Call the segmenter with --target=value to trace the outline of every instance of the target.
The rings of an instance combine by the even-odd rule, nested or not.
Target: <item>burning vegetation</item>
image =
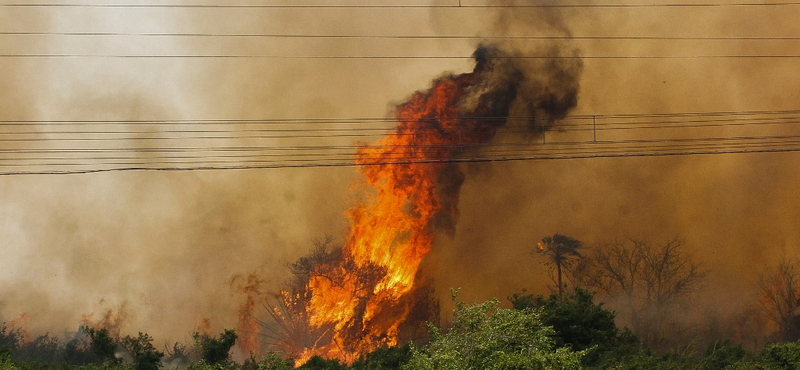
[[[365,145],[358,150],[356,160],[365,179],[358,189],[366,195],[364,201],[346,211],[352,225],[343,247],[331,249],[322,244],[309,258],[302,259],[292,266],[296,279],[291,288],[275,298],[281,303],[269,310],[280,328],[279,341],[288,352],[299,356],[299,365],[315,354],[351,362],[359,355],[384,346],[395,346],[403,336],[402,326],[417,327],[437,313],[429,299],[430,289],[424,284],[420,265],[431,250],[437,230],[453,232],[458,214],[458,193],[464,178],[458,162],[466,161],[496,136],[497,130],[508,122],[511,115],[521,117],[532,134],[566,114],[577,103],[579,61],[533,63],[493,46],[481,46],[474,52],[475,68],[471,73],[444,76],[434,81],[431,89],[416,92],[396,109],[397,130],[373,144]],[[408,322],[413,315],[418,322]]]

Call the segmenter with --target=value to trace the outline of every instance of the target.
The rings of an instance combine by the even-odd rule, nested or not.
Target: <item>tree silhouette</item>
[[[684,251],[685,247],[683,241],[677,238],[655,246],[645,240],[632,239],[627,242],[618,242],[593,247],[593,254],[586,259],[587,263],[581,273],[581,283],[596,290],[607,297],[619,297],[625,306],[623,309],[629,316],[628,320],[635,334],[641,338],[653,348],[666,346],[664,331],[674,331],[679,327],[668,322],[676,307],[689,303],[689,296],[697,290],[707,275],[707,271],[694,261],[692,255]]]
[[[535,251],[542,254],[546,255],[548,259],[548,263],[555,265],[557,273],[557,290],[559,299],[563,299],[563,292],[564,288],[562,274],[564,269],[568,269],[576,259],[583,258],[579,250],[584,245],[580,241],[571,237],[558,233],[551,236],[547,236],[538,243]]]
[[[781,263],[773,269],[764,272],[760,277],[758,284],[760,296],[758,303],[759,307],[765,316],[776,324],[778,330],[777,339],[784,341],[792,341],[800,339],[800,260],[789,260]]]

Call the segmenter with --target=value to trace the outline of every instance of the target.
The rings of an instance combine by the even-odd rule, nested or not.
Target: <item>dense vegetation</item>
[[[704,370],[721,369],[744,370],[800,369],[800,341],[770,344],[757,353],[750,353],[740,345],[726,341],[714,343],[703,351],[674,351],[658,354],[627,330],[620,330],[614,322],[614,313],[595,303],[590,292],[578,288],[560,297],[556,294],[549,297],[515,294],[509,297],[513,308],[501,308],[498,300],[471,305],[457,303],[452,324],[442,328],[431,325],[430,342],[376,350],[349,365],[318,357],[313,358],[300,369],[364,370],[399,369],[408,370],[459,369],[689,369]],[[287,370],[293,368],[291,361],[272,352],[258,358],[253,357],[241,364],[232,362],[230,354],[237,338],[234,331],[227,330],[215,336],[196,334],[191,348],[177,344],[165,351],[156,350],[148,334],[112,338],[106,329],[81,328],[74,338],[64,343],[47,334],[25,343],[19,330],[10,330],[4,324],[0,330],[0,369],[31,369],[130,370],[171,369],[212,370],[226,369],[249,370]]]
[[[428,322],[429,335],[410,336],[404,346],[377,349],[348,364],[320,357],[313,357],[298,368],[309,370],[507,370],[552,369],[759,370],[800,370],[800,262],[791,259],[763,273],[757,287],[760,298],[754,308],[725,325],[708,323],[710,330],[687,326],[679,316],[688,312],[693,295],[708,273],[685,252],[681,240],[675,239],[658,245],[642,240],[631,240],[598,246],[587,250],[579,240],[557,234],[545,238],[533,248],[534,256],[546,258],[555,285],[550,296],[515,293],[508,297],[509,308],[503,308],[498,300],[469,305],[459,302],[454,294],[456,306],[451,324],[438,325],[439,306],[428,290],[421,290],[428,299],[422,301],[425,309],[412,314],[417,323]],[[147,333],[124,337],[101,326],[93,327],[83,326],[63,339],[47,334],[30,340],[22,329],[0,325],[0,370],[145,370],[168,369],[210,370],[286,370],[294,368],[294,359],[272,352],[235,362],[231,357],[239,338],[233,329],[218,334],[195,333],[191,344],[176,343],[159,351]],[[327,260],[333,252],[323,245],[291,267],[296,279],[294,290],[302,289],[313,266]],[[616,301],[618,311],[608,310],[600,301]],[[284,324],[281,315],[272,315],[276,325]],[[700,334],[686,336],[691,330]]]

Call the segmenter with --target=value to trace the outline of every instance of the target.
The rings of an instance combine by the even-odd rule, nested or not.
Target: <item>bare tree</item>
[[[548,257],[548,262],[555,265],[557,273],[557,290],[559,298],[563,298],[563,270],[571,267],[575,260],[579,260],[582,256],[578,250],[584,245],[578,240],[568,236],[556,233],[552,236],[548,236],[544,238],[538,243],[535,251],[543,254]]]
[[[607,297],[620,298],[625,306],[622,311],[627,314],[632,330],[645,341],[654,346],[663,341],[663,331],[667,324],[668,318],[675,307],[686,302],[692,292],[696,290],[707,274],[699,265],[692,261],[692,256],[682,251],[684,244],[680,239],[675,239],[656,247],[644,240],[632,239],[627,242],[598,246],[579,275],[583,285],[596,289]]]
[[[758,288],[760,296],[758,305],[762,313],[777,326],[777,340],[792,341],[800,339],[800,262],[796,260],[789,260],[781,263],[776,267],[763,273],[758,282]]]

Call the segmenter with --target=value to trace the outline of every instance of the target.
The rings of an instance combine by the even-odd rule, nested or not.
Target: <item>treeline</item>
[[[754,369],[761,370],[800,369],[800,341],[770,344],[760,351],[751,354],[740,345],[726,341],[715,342],[702,351],[690,350],[657,353],[627,329],[619,329],[615,323],[615,314],[594,301],[592,293],[580,288],[548,297],[516,294],[510,297],[513,308],[501,308],[498,300],[469,305],[457,302],[452,323],[444,327],[429,326],[431,333],[427,343],[412,343],[398,347],[377,349],[349,365],[316,356],[298,368],[312,370],[373,370],[390,369],[419,370],[450,369],[454,370],[595,369],[688,369],[705,370],[728,369],[737,370]],[[0,369],[28,369],[135,370],[174,369],[207,370],[286,370],[294,368],[292,359],[271,353],[258,357],[254,356],[240,364],[232,362],[230,354],[237,338],[234,330],[226,330],[218,335],[196,334],[190,347],[178,345],[160,352],[153,346],[151,337],[145,333],[113,339],[105,329],[81,328],[75,338],[63,343],[48,334],[24,343],[20,331],[8,329],[4,324],[0,333]]]
[[[554,285],[551,290],[560,295],[568,285],[596,292],[599,301],[607,302],[618,315],[617,323],[628,328],[649,347],[659,352],[675,351],[688,346],[706,346],[728,338],[743,343],[751,350],[758,350],[768,343],[800,341],[800,261],[787,259],[774,266],[753,266],[759,273],[755,282],[738,286],[735,298],[729,294],[727,304],[716,299],[720,297],[707,284],[707,278],[716,272],[698,263],[680,238],[654,243],[644,239],[629,239],[585,247],[581,241],[562,234],[556,234],[542,239],[533,251],[536,257],[542,257],[548,262]]]
[[[697,306],[697,292],[711,272],[693,260],[680,238],[657,244],[642,240],[627,240],[589,247],[569,236],[556,234],[543,238],[532,251],[536,258],[544,257],[551,269],[553,294],[548,297],[517,292],[508,297],[511,308],[502,308],[498,300],[470,305],[457,302],[451,324],[428,324],[429,335],[424,335],[424,322],[439,323],[439,306],[430,289],[418,289],[417,308],[406,318],[408,333],[422,332],[401,339],[407,345],[380,349],[364,355],[350,364],[314,356],[299,369],[362,370],[400,369],[407,370],[645,369],[746,370],[800,369],[800,262],[791,259],[763,272],[754,288],[758,298],[743,313],[699,325],[686,318]],[[296,360],[272,351],[235,363],[230,356],[239,339],[237,350],[248,347],[248,338],[238,338],[233,329],[213,334],[195,333],[191,342],[157,349],[148,333],[123,337],[102,327],[83,327],[63,340],[49,334],[30,340],[22,330],[0,326],[0,369],[85,370],[227,369],[244,370],[292,370]],[[259,321],[265,337],[278,337],[277,343],[264,343],[267,350],[293,353],[309,345],[295,339],[294,321],[282,321],[306,312],[302,301],[284,307],[278,299],[279,313]],[[287,295],[302,297],[310,276],[319,273],[318,268],[337,258],[337,250],[328,241],[317,243],[311,253],[290,266],[294,279],[287,283]],[[316,343],[321,337],[315,335],[309,343]]]

